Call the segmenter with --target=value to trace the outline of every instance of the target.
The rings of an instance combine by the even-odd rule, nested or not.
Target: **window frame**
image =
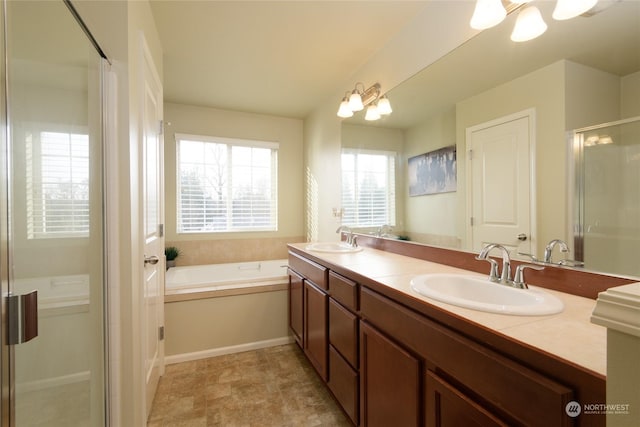
[[[90,215],[91,207],[92,177],[91,166],[91,135],[88,128],[82,127],[71,130],[54,125],[44,125],[42,126],[34,126],[33,130],[24,134],[25,142],[25,175],[26,181],[25,198],[27,214],[26,229],[26,237],[28,241],[60,239],[89,239],[91,231],[91,219]],[[58,232],[45,230],[45,210],[42,206],[37,214],[34,207],[38,204],[35,199],[44,197],[43,184],[44,153],[43,146],[43,137],[45,133],[66,135],[67,137],[78,136],[86,137],[87,151],[86,164],[87,174],[86,191],[87,195],[86,202],[86,229],[76,231],[68,230]],[[68,158],[74,159],[71,147]],[[40,218],[39,223],[36,218]],[[71,181],[71,185],[75,184]]]
[[[346,147],[341,150],[341,180],[343,181],[341,185],[341,200],[342,208],[346,211],[349,207],[344,204],[344,176],[345,172],[342,167],[342,156],[345,154],[356,155],[376,155],[385,156],[387,161],[387,182],[386,201],[387,205],[386,210],[386,220],[382,223],[350,223],[345,221],[346,215],[343,214],[341,224],[353,228],[368,228],[380,226],[384,224],[395,227],[397,222],[397,185],[398,153],[390,150],[361,149],[357,148],[348,148]],[[359,197],[356,195],[354,203],[357,209]],[[352,217],[358,218],[357,212]],[[357,178],[357,169],[354,178]],[[394,170],[389,170],[391,165]]]
[[[175,133],[176,176],[176,234],[185,234],[189,235],[231,233],[262,232],[271,232],[278,231],[278,168],[279,142],[212,136],[181,133]],[[180,146],[181,141],[190,141],[204,143],[224,144],[229,148],[227,157],[230,161],[233,156],[232,151],[233,147],[269,149],[271,151],[270,176],[271,181],[270,186],[270,224],[265,226],[233,226],[233,203],[227,203],[226,210],[226,217],[231,225],[223,229],[191,230],[184,230],[181,211],[181,169]],[[230,162],[225,175],[229,183],[225,188],[228,202],[233,202],[232,193],[234,189],[233,184],[233,168]]]

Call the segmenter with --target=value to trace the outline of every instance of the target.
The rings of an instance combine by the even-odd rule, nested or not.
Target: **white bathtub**
[[[186,294],[262,287],[287,283],[287,259],[275,260],[249,262],[216,264],[192,266],[172,267],[166,272],[165,283],[165,296]]]
[[[77,306],[88,306],[90,293],[90,283],[88,274],[75,275],[28,278],[21,278],[14,281],[13,293],[17,295],[29,293],[34,290],[38,290],[38,306],[39,310],[43,310],[59,308],[65,308]]]

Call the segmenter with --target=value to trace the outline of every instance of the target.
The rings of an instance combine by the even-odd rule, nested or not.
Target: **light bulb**
[[[547,26],[542,17],[538,8],[534,6],[529,6],[521,11],[518,15],[513,31],[511,35],[511,40],[517,42],[522,42],[534,39],[542,34],[546,31]]]
[[[337,117],[348,118],[353,116],[353,112],[349,107],[349,103],[347,97],[344,97],[340,105],[337,113]]]
[[[392,109],[389,101],[387,97],[383,96],[378,100],[377,105],[377,110],[380,115],[386,115],[390,114],[393,110]]]
[[[351,95],[350,94],[348,105],[349,103],[349,108],[354,112],[360,111],[364,109],[364,107],[360,93],[357,92],[357,90],[354,90]]]
[[[484,29],[490,28],[502,22],[506,16],[506,11],[501,0],[477,0],[473,15],[470,22],[470,26],[475,29],[483,30]]]
[[[365,120],[370,121],[374,121],[380,119],[380,113],[379,113],[377,108],[375,105],[371,104],[367,109],[365,117]]]
[[[596,4],[598,0],[558,0],[555,8],[553,12],[552,17],[556,20],[565,20],[573,18],[578,16],[588,11],[593,8]]]

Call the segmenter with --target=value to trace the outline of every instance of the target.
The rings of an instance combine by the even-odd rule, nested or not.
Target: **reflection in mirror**
[[[576,256],[592,269],[633,276],[640,276],[640,265],[637,260],[637,255],[640,251],[640,116],[617,122],[575,130],[573,138],[576,177],[574,215],[574,244]]]
[[[394,106],[394,114],[372,124],[355,117],[342,121],[342,148],[353,150],[379,150],[397,153],[395,219],[391,233],[420,243],[476,251],[486,242],[473,238],[471,208],[479,196],[470,190],[473,161],[469,161],[467,130],[507,117],[531,111],[530,133],[530,229],[510,234],[511,241],[500,242],[510,247],[514,256],[523,251],[541,260],[547,243],[558,238],[572,245],[573,239],[571,202],[574,188],[569,181],[570,163],[567,131],[640,115],[640,1],[600,1],[594,12],[566,21],[554,21],[551,17],[554,2],[542,2],[539,7],[549,28],[542,36],[525,43],[511,42],[510,36],[516,17],[513,13],[499,25],[483,32],[389,92],[388,96]],[[407,162],[409,158],[452,145],[457,147],[457,192],[410,197],[408,192]],[[567,254],[554,249],[553,261],[573,265],[578,256],[572,246]],[[602,266],[590,266],[587,258],[585,268],[601,270]],[[376,226],[358,230],[375,233]]]

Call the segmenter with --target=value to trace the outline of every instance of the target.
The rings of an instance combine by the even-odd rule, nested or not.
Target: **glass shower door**
[[[582,233],[576,238],[576,253],[590,270],[640,277],[640,266],[638,255],[640,251],[640,117],[620,121],[577,130],[574,139],[581,151],[581,163],[578,167],[577,182],[578,231]]]
[[[25,294],[37,289],[38,299],[37,308],[38,336],[9,349],[13,396],[12,424],[19,426],[105,426],[105,353],[103,247],[103,218],[101,78],[102,60],[65,3],[61,1],[10,1],[6,3],[9,139],[9,285],[11,294]]]

